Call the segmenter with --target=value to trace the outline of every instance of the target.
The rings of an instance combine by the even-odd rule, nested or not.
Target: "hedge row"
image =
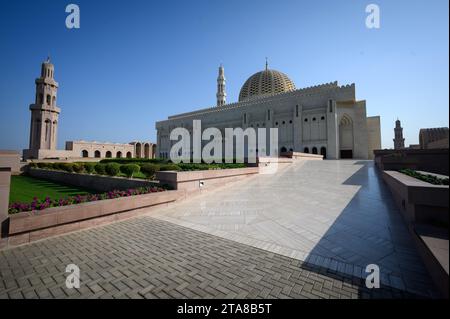
[[[67,172],[83,173],[116,176],[120,173],[124,173],[127,177],[131,177],[140,171],[140,166],[135,164],[126,164],[110,163],[106,164],[102,163],[41,163],[32,163],[28,164],[34,168],[50,169],[66,171]]]
[[[100,163],[105,163],[105,164],[109,163],[128,164],[138,164],[149,163],[160,164],[167,163],[170,161],[166,159],[154,159],[134,158],[111,158],[109,159],[104,159],[100,160]]]
[[[435,185],[449,185],[449,178],[440,178],[434,175],[427,174],[423,174],[411,169],[403,169],[399,171],[404,174],[412,177],[429,183]]]
[[[68,172],[83,173],[116,176],[122,173],[128,177],[132,177],[139,172],[143,173],[147,178],[152,179],[157,171],[189,171],[202,170],[219,169],[242,168],[247,166],[242,163],[226,163],[216,164],[194,163],[185,164],[183,163],[178,164],[168,163],[152,163],[148,162],[132,164],[133,163],[123,164],[115,162],[103,162],[95,163],[89,162],[67,163],[35,163],[31,162],[29,166],[45,169],[49,169],[60,170]]]

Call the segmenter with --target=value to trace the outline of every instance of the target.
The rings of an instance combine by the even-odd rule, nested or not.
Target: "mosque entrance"
[[[352,150],[341,150],[340,153],[340,158],[343,159],[351,159],[353,158],[353,154]]]
[[[339,125],[339,136],[340,154],[340,158],[347,158],[345,159],[353,158],[354,135],[353,132],[353,122],[351,118],[348,114],[344,114],[341,119]]]

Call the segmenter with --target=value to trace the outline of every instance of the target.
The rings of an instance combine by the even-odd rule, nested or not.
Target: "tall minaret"
[[[403,137],[403,129],[401,126],[401,122],[397,118],[395,128],[394,127],[395,138],[393,139],[394,143],[394,149],[404,149],[404,141],[405,139]]]
[[[222,106],[226,104],[226,96],[225,87],[226,81],[224,73],[224,69],[222,65],[222,63],[219,68],[219,74],[217,80],[217,95],[216,93],[217,101],[217,105],[218,107]]]
[[[42,63],[41,70],[41,76],[36,79],[36,92],[35,103],[30,105],[31,116],[30,137],[29,146],[30,150],[36,150],[40,149],[55,150],[57,145],[57,133],[58,121],[60,110],[56,105],[56,100],[58,84],[54,79],[54,66],[50,61],[50,57],[44,62]]]

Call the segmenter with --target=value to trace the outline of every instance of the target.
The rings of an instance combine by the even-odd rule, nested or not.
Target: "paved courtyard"
[[[297,162],[279,171],[274,175],[259,175],[245,181],[234,184],[223,189],[192,198],[155,214],[157,218],[300,260],[307,261],[312,264],[365,278],[365,267],[371,263],[380,266],[381,280],[385,285],[419,294],[428,295],[433,294],[434,289],[428,274],[417,252],[413,242],[389,192],[371,161],[339,160]]]
[[[293,164],[274,175],[258,175],[155,211],[149,215],[40,241],[0,252],[0,298],[253,298],[377,298],[437,296],[431,282],[389,194],[369,161],[313,161]],[[364,283],[364,267],[373,262],[381,268],[382,289],[366,289]],[[81,289],[65,289],[66,266],[72,263],[78,265],[81,272]]]

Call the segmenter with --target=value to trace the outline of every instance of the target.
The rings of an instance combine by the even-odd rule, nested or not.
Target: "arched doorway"
[[[324,160],[326,157],[326,148],[325,147],[321,147],[320,151],[320,155],[323,155]]]
[[[94,154],[95,159],[96,158],[100,158],[101,156],[101,154],[99,150],[96,150]]]
[[[122,152],[120,151],[119,150],[116,154],[116,158],[122,158]]]
[[[112,156],[112,155],[111,151],[107,151],[106,154],[106,158],[111,158]]]
[[[144,146],[144,158],[148,159],[149,157],[150,159],[150,145],[147,143],[145,143]]]
[[[127,158],[132,158],[132,153],[131,152],[127,152],[126,155]]]
[[[135,157],[137,158],[141,158],[141,147],[142,149],[141,143],[136,143],[135,146]]]
[[[82,150],[82,154],[81,154],[83,158],[87,158],[88,156],[89,155],[87,150]]]
[[[339,136],[340,154],[340,158],[344,159],[347,158],[353,158],[353,147],[354,143],[353,126],[353,122],[351,118],[348,114],[344,114],[341,119],[339,125]]]
[[[280,149],[280,153],[286,153],[287,152],[287,148],[284,146]]]
[[[309,148],[307,147],[304,148],[304,153],[309,153]]]
[[[317,148],[315,147],[313,147],[312,150],[312,154],[318,154]]]

